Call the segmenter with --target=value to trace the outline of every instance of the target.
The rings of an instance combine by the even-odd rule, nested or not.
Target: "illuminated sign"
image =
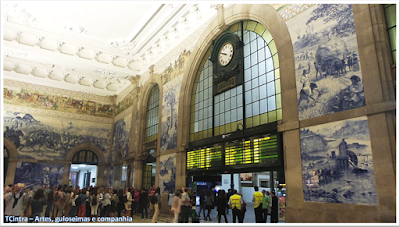
[[[256,138],[250,138],[239,141],[231,141],[221,145],[215,145],[212,147],[205,147],[191,150],[187,152],[187,171],[204,170],[217,170],[220,172],[227,171],[236,167],[257,166],[259,165],[264,167],[269,166],[277,166],[281,164],[279,155],[278,138],[277,134]]]

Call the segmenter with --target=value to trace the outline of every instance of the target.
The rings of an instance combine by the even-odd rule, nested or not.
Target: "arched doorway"
[[[3,161],[4,165],[3,168],[4,166],[3,170],[4,176],[3,174],[4,178],[3,183],[5,183],[5,178],[6,180],[8,166],[9,158],[9,153],[8,149],[4,146],[4,157]]]
[[[90,186],[95,186],[97,181],[97,174],[98,170],[97,165],[99,161],[97,155],[93,152],[89,150],[82,150],[73,155],[72,161],[69,180],[70,180],[70,185],[74,188],[78,186],[81,188],[86,188]]]
[[[155,185],[156,171],[156,158],[154,155],[154,149],[153,149],[146,151],[147,153],[147,157],[144,159],[143,164],[144,167],[143,172],[142,184],[145,189],[147,189],[152,186]]]

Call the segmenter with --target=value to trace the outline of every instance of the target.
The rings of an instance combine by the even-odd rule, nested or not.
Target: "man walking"
[[[278,199],[276,195],[275,196],[275,192],[272,192],[271,194],[272,199],[271,216],[271,223],[278,223]]]
[[[255,193],[253,194],[252,201],[254,204],[254,210],[256,223],[263,223],[264,221],[264,219],[262,213],[262,209],[263,195],[262,193],[258,191],[258,186],[256,186],[254,187]]]
[[[187,188],[182,187],[183,195],[182,193],[181,201],[182,199],[181,214],[182,222],[184,223],[188,223],[190,207],[190,198],[188,194],[188,188],[186,187]]]
[[[269,192],[264,190],[262,191],[263,195],[262,210],[264,222],[265,224],[267,221],[268,213],[268,209],[270,206],[270,201]]]

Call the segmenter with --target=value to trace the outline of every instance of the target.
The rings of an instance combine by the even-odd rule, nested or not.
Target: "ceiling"
[[[83,91],[105,96],[118,94],[132,83],[135,83],[135,77],[144,73],[151,65],[155,64],[216,14],[215,4],[181,4],[152,2],[116,1],[111,2],[107,1],[29,1],[24,2],[14,1],[2,1],[2,22],[3,38],[2,42],[3,62],[3,78],[78,91]]]

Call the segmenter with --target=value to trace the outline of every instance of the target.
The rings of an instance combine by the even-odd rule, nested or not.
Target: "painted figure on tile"
[[[363,87],[362,76],[360,69],[360,63],[358,59],[358,48],[356,36],[352,9],[352,5],[344,4],[318,4],[307,9],[286,22],[290,34],[291,34],[293,45],[295,65],[300,67],[295,68],[298,105],[298,109],[299,119],[302,120],[364,106],[363,95],[363,88],[357,88],[357,102],[355,96],[349,98],[345,91],[354,80],[352,76],[357,76],[357,85],[353,86]],[[353,102],[349,102],[350,98]]]

